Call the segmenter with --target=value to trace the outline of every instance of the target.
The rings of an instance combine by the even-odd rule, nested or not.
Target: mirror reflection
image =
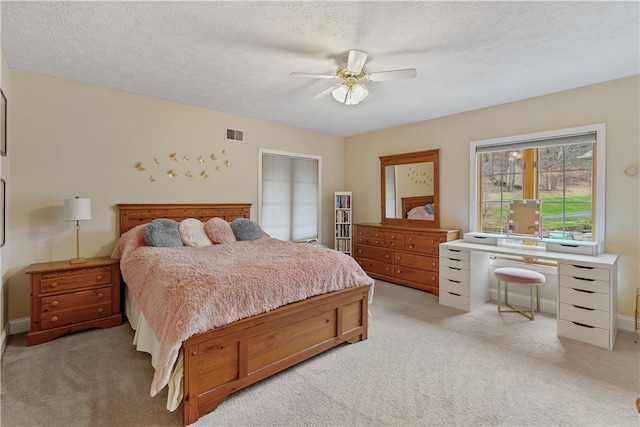
[[[397,218],[434,221],[434,162],[423,162],[400,165],[385,166],[386,218]]]
[[[439,228],[438,200],[438,162],[439,150],[429,150],[420,152],[406,153],[380,157],[382,186],[381,188],[382,222],[411,225],[419,225],[424,227]]]

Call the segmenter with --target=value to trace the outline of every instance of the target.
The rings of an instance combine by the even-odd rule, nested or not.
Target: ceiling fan
[[[306,73],[294,72],[290,76],[338,80],[340,81],[314,97],[316,99],[331,93],[335,100],[346,105],[355,105],[362,101],[368,96],[369,92],[363,82],[372,82],[403,79],[412,79],[416,77],[416,68],[404,69],[367,73],[364,68],[364,65],[368,56],[366,52],[353,49],[349,51],[346,67],[338,69],[335,75],[330,75]]]

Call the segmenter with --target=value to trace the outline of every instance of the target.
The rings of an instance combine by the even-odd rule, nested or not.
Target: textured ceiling
[[[638,1],[616,2],[358,2],[175,2],[25,2],[1,1],[1,48],[10,67],[66,79],[340,136],[348,136],[546,94],[640,73],[640,17]],[[350,48],[370,53],[364,69],[370,72],[416,67],[417,79],[367,83],[371,96],[359,105],[345,106],[328,97],[311,99],[334,83],[330,80],[291,78],[289,72],[334,73]]]

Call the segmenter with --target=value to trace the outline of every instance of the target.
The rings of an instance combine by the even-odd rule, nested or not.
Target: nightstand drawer
[[[107,266],[102,268],[83,269],[45,274],[40,282],[40,293],[46,293],[59,292],[111,283],[112,282],[111,271]]]
[[[105,304],[111,304],[112,297],[111,294],[112,290],[110,287],[96,289],[52,296],[41,298],[41,314],[44,318],[47,314],[51,315],[59,312],[77,309],[90,306]]]
[[[102,318],[103,317],[111,316],[111,298],[98,297],[98,294],[103,293],[102,290],[94,290],[78,292],[72,295],[65,295],[65,299],[62,303],[67,309],[63,309],[47,311],[43,310],[40,319],[40,327],[44,330]],[[70,307],[71,300],[87,302],[91,302],[93,305]]]

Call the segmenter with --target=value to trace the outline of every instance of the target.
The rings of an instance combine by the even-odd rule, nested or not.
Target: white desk
[[[586,255],[515,247],[511,245],[487,245],[458,240],[440,244],[440,303],[467,311],[471,311],[489,300],[489,255],[517,256],[555,261],[557,265],[558,283],[557,305],[558,335],[612,350],[617,332],[617,255],[611,254]]]

